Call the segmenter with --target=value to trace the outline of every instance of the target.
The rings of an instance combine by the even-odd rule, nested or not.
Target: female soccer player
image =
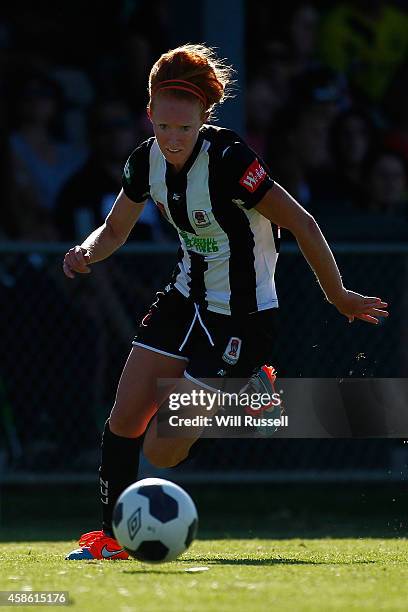
[[[103,530],[85,534],[79,541],[80,548],[69,554],[67,559],[125,559],[128,555],[112,537],[112,511],[119,494],[137,478],[140,445],[147,457],[157,467],[175,466],[187,457],[195,438],[157,439],[155,413],[170,391],[157,392],[157,379],[187,379],[192,383],[225,377],[248,378],[263,364],[270,362],[274,320],[278,303],[273,276],[279,249],[279,227],[287,228],[294,234],[303,253],[316,275],[327,299],[351,322],[355,317],[374,324],[387,315],[387,304],[379,298],[362,296],[345,288],[333,256],[315,220],[279,185],[273,181],[263,162],[234,132],[206,124],[214,107],[224,100],[231,76],[231,69],[220,61],[211,49],[201,45],[185,45],[162,55],[152,68],[150,75],[148,112],[155,135],[135,149],[125,165],[122,188],[104,224],[93,232],[82,244],[69,250],[64,259],[63,270],[67,277],[74,278],[76,273],[89,273],[91,265],[108,257],[125,242],[142,211],[149,195],[178,233],[181,245],[178,262],[169,285],[158,296],[140,326],[119,382],[115,403],[103,433],[100,478],[103,513]]]

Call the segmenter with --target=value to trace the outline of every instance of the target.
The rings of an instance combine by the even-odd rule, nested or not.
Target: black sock
[[[131,484],[137,480],[139,465],[139,454],[143,436],[136,438],[126,438],[112,433],[109,427],[109,421],[106,421],[102,439],[101,465],[99,471],[103,521],[103,531],[108,535],[112,536],[112,515],[114,506],[120,494]]]

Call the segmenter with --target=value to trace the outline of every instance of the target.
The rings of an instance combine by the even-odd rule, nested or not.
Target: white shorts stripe
[[[210,391],[216,392],[220,392],[220,390],[216,388],[212,387],[208,385],[202,381],[193,377],[186,371],[184,373],[184,377],[192,382],[193,382]]]
[[[160,354],[171,357],[181,360],[189,361],[189,359],[183,356],[173,354],[141,343],[134,341],[133,340],[132,345],[137,346],[139,346]]]

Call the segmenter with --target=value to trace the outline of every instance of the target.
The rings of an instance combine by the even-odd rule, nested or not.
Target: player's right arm
[[[63,265],[63,271],[68,278],[74,278],[76,273],[83,273],[87,274],[91,271],[89,265],[107,258],[121,246],[126,242],[130,232],[134,226],[142,212],[145,202],[137,203],[132,200],[126,195],[122,188],[114,204],[103,225],[90,234],[83,243],[72,248],[65,254]]]

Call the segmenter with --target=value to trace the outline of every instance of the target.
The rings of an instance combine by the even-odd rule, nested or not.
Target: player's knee
[[[109,419],[109,427],[112,433],[119,436],[126,437],[137,437],[141,436],[144,432],[146,428],[146,424],[143,420],[138,420],[133,416],[129,418],[129,417],[125,415],[117,414],[112,413]]]

